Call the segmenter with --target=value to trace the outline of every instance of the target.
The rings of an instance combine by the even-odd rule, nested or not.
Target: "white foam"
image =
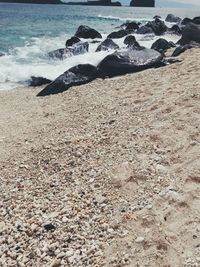
[[[64,72],[68,69],[78,64],[83,64],[88,63],[93,65],[97,65],[105,56],[113,52],[112,50],[108,51],[94,52],[99,44],[100,43],[90,43],[89,52],[84,54],[71,57],[61,61],[59,60],[51,60],[46,56],[48,52],[56,49],[64,47],[65,41],[70,37],[63,34],[61,36],[53,38],[44,36],[39,38],[32,38],[30,42],[23,47],[18,47],[14,49],[7,55],[0,58],[0,90],[11,89],[23,85],[27,85],[27,80],[29,80],[31,76],[41,76],[53,80]],[[134,34],[138,42],[145,47],[150,48],[153,42],[159,38],[159,36],[149,35],[142,35]],[[175,42],[180,38],[175,35],[167,34],[163,37],[169,41]],[[119,39],[112,39],[121,47],[125,47],[124,42],[124,37]],[[103,36],[103,41],[107,36],[105,33]],[[88,40],[89,42],[92,40]]]
[[[140,18],[128,17],[122,18],[124,17],[117,17],[110,15],[106,16],[99,14],[98,17],[104,19],[111,20],[122,21],[126,22],[127,21],[136,21],[140,22],[141,20],[142,22],[149,21],[145,18]]]

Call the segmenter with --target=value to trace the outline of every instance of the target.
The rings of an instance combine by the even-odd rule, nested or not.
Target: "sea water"
[[[71,57],[64,60],[53,60],[48,57],[47,53],[56,49],[63,48],[67,39],[74,35],[79,25],[87,25],[94,28],[100,32],[104,40],[108,34],[115,30],[124,22],[133,20],[138,21],[144,24],[148,21],[152,19],[154,15],[160,15],[164,20],[168,13],[172,13],[182,17],[193,17],[199,15],[197,10],[154,8],[107,7],[54,5],[12,4],[0,3],[0,52],[4,52],[5,56],[0,57],[0,90],[11,89],[21,86],[26,86],[31,76],[42,76],[49,79],[54,79],[69,68],[81,63],[88,63],[96,65],[108,54],[114,51],[107,51],[95,52],[98,43],[94,44],[90,43],[88,53]],[[153,42],[160,37],[152,35],[140,35],[134,34],[138,42],[142,45],[150,48]],[[168,40],[175,42],[180,38],[176,35],[171,34],[167,34],[163,37]],[[123,42],[124,38],[114,40],[120,47],[124,46]]]

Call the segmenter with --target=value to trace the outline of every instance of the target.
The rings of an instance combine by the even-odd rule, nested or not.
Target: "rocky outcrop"
[[[153,28],[151,28],[147,26],[142,26],[135,32],[138,34],[150,34],[154,33],[152,29]]]
[[[72,46],[77,43],[81,41],[78,37],[74,36],[72,37],[66,41],[65,46],[67,47]]]
[[[51,83],[52,81],[48,79],[41,77],[39,77],[31,76],[31,80],[29,82],[29,86],[34,87],[40,86]]]
[[[23,3],[38,4],[65,4],[62,1],[58,0],[0,0],[0,2],[13,3]]]
[[[84,25],[83,25],[79,26],[79,27],[76,33],[75,34],[76,37],[80,38],[89,39],[102,38],[101,34],[97,31],[94,29]]]
[[[131,0],[130,5],[130,6],[135,7],[155,7],[155,0]]]
[[[156,67],[160,66],[162,61],[163,57],[160,53],[154,50],[150,49],[142,49],[138,50],[129,48],[131,49],[117,51],[112,54],[107,56],[99,63],[98,67],[106,76],[111,77],[139,71],[149,68]]]
[[[123,30],[116,31],[111,33],[106,37],[112,39],[116,39],[124,37],[130,33],[129,31],[125,30],[121,29]]]
[[[150,21],[144,26],[151,28],[152,30],[155,34],[156,35],[160,35],[164,34],[167,30],[167,27],[163,21],[157,18],[155,20],[151,21]]]
[[[136,41],[135,36],[131,35],[128,35],[124,40],[124,44],[126,44],[128,48],[129,47],[134,47],[132,46],[136,47],[140,47],[139,43]]]
[[[181,35],[181,31],[180,27],[176,24],[174,25],[170,28],[168,30],[169,32],[179,35]]]
[[[200,43],[200,25],[196,24],[189,22],[191,23],[188,23],[181,29],[182,33],[182,38],[177,42],[181,45],[184,45],[190,43],[192,41],[199,43]]]
[[[175,47],[175,44],[171,43],[173,42],[168,42],[168,41],[162,38],[161,38],[157,40],[152,44],[151,49],[153,49],[161,53],[162,53],[166,52],[169,48],[174,47]]]
[[[196,24],[199,24],[200,26],[200,17],[196,17],[194,18],[193,18],[192,22]]]
[[[165,20],[165,21],[173,23],[179,23],[181,20],[181,18],[172,14],[168,14]]]
[[[88,42],[80,42],[76,44],[75,44],[72,46],[65,48],[58,49],[50,52],[48,54],[49,57],[53,59],[58,59],[62,60],[69,57],[76,55],[83,54],[87,52],[88,52],[89,44]]]
[[[178,56],[187,50],[193,48],[200,48],[200,43],[192,42],[190,42],[190,43],[183,46],[180,46],[176,48],[172,55],[172,57],[176,57]]]
[[[131,22],[127,22],[121,25],[120,27],[121,27],[126,30],[131,31],[133,31],[139,29],[139,25],[141,24],[133,21]]]
[[[119,49],[119,46],[115,43],[114,43],[112,39],[106,38],[108,39],[106,39],[97,47],[96,52],[109,50],[110,49]]]
[[[104,77],[101,71],[96,67],[92,65],[88,64],[81,64],[71,68],[65,72],[57,78],[40,92],[39,92],[37,96],[46,96],[48,95],[60,93],[68,89],[72,86],[85,84],[97,78],[102,78]]]
[[[185,18],[181,21],[181,25],[188,25],[186,24],[191,23],[200,24],[200,17],[196,17],[192,19],[191,19],[187,17]]]
[[[69,2],[65,4],[70,5],[76,5],[91,6],[121,6],[121,3],[117,1],[118,2],[113,2],[110,0],[98,0],[96,1],[79,2]]]

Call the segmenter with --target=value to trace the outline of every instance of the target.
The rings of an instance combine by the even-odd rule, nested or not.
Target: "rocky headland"
[[[23,3],[27,4],[25,3],[32,4],[65,4],[60,0],[0,0],[0,2],[11,3]]]
[[[131,0],[130,5],[130,6],[135,7],[155,7],[155,0]]]

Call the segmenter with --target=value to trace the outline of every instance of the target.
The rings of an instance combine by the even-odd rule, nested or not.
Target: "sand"
[[[26,88],[9,91],[0,91],[0,189],[1,193],[0,206],[0,266],[9,266],[119,266],[177,267],[186,266],[195,267],[200,266],[200,110],[200,49],[190,49],[180,56],[181,62],[163,68],[146,70],[142,72],[104,80],[99,79],[87,85],[72,88],[61,94],[45,97],[35,97],[42,88],[31,89]]]

